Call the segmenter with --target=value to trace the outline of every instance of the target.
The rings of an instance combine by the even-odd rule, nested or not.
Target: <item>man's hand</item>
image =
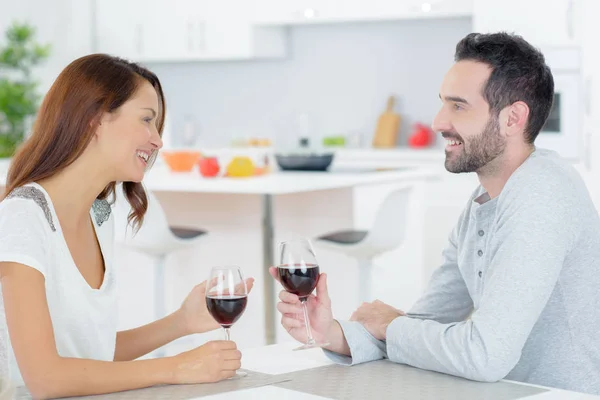
[[[402,311],[394,308],[378,300],[372,303],[363,303],[351,316],[350,320],[360,322],[377,340],[385,340],[387,327],[393,320],[401,316],[407,315]]]

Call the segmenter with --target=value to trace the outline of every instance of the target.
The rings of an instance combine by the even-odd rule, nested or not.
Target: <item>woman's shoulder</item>
[[[32,267],[46,276],[50,255],[48,246],[51,235],[55,234],[56,230],[50,207],[44,193],[35,187],[29,186],[23,186],[13,190],[0,203],[0,262],[11,262],[23,264]]]
[[[4,230],[16,230],[31,229],[56,231],[56,228],[50,206],[45,195],[41,190],[34,186],[27,185],[13,189],[0,203],[0,227]]]

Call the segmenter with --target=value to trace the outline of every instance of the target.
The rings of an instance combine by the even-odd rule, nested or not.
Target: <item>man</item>
[[[442,105],[432,127],[447,140],[445,168],[452,173],[476,172],[481,184],[472,195],[449,238],[449,243],[443,253],[445,261],[434,273],[426,291],[409,312],[405,313],[379,301],[363,305],[353,313],[350,321],[333,320],[325,275],[321,275],[316,294],[309,299],[309,316],[315,340],[330,343],[325,353],[336,361],[350,365],[385,358],[392,361],[479,381],[493,382],[503,378],[600,395],[600,219],[583,182],[574,169],[553,152],[535,148],[534,142],[547,118],[552,105],[554,89],[553,78],[542,54],[517,35],[498,34],[468,34],[456,47],[455,62],[444,78],[440,92]],[[282,314],[282,324],[293,337],[302,342],[306,340],[302,312],[297,296],[281,291],[278,309]]]

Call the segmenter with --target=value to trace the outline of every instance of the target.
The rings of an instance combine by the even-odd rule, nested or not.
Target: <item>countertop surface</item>
[[[333,168],[328,172],[290,172],[276,171],[260,176],[245,178],[229,178],[225,177],[209,178],[204,178],[196,171],[188,173],[172,173],[163,167],[151,170],[144,179],[144,183],[149,190],[157,191],[207,193],[256,194],[270,194],[274,195],[347,188],[363,185],[411,182],[437,179],[440,175],[440,170],[424,168],[402,168],[377,171],[373,169],[343,168]]]

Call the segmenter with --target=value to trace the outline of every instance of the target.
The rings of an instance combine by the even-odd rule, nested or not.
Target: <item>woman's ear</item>
[[[102,113],[102,114],[98,116],[90,121],[90,129],[92,129],[94,133],[94,138],[97,139],[101,136],[104,130],[105,130],[108,123],[108,119],[110,115],[109,113]]]

